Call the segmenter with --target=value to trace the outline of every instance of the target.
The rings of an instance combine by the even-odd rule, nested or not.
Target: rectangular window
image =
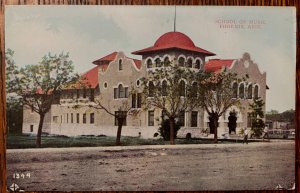
[[[94,101],[94,89],[91,89],[90,92],[90,101]]]
[[[83,117],[83,124],[87,123],[86,122],[86,114],[84,112]]]
[[[185,126],[185,113],[186,112],[182,111],[179,113],[178,122],[180,126]]]
[[[69,120],[68,112],[67,115],[67,124]]]
[[[128,98],[128,87],[125,87],[125,98]]]
[[[33,125],[30,125],[30,132],[33,132]]]
[[[83,92],[83,98],[86,98],[86,89],[84,87]]]
[[[94,124],[94,113],[91,113],[90,116],[90,123],[93,124]]]
[[[148,126],[154,126],[154,111],[148,111]]]
[[[121,71],[123,69],[122,60],[119,60],[119,71]]]
[[[117,99],[118,97],[118,88],[114,88],[114,99]]]
[[[80,98],[80,92],[78,88],[76,91],[77,99]]]
[[[58,123],[58,116],[53,116],[53,121],[54,123]]]
[[[136,94],[132,94],[132,108],[136,108]]]
[[[248,113],[247,120],[247,127],[251,127],[252,123],[252,120],[251,113]]]
[[[77,113],[76,116],[77,123],[79,123],[80,117],[79,113]]]
[[[118,117],[123,117],[123,126],[126,126],[127,124],[127,120],[126,122],[127,116],[127,112],[125,111],[115,111],[115,126],[118,126]]]
[[[71,123],[73,123],[74,122],[73,117],[73,113],[71,113]]]
[[[141,108],[142,104],[141,106],[142,102],[142,95],[143,94],[139,93],[137,95],[137,108]]]
[[[125,91],[124,86],[123,88],[121,84],[118,89],[119,95],[118,93],[118,98],[124,98],[125,96]]]
[[[191,116],[191,127],[197,127],[197,123],[198,113],[197,111],[192,111]]]

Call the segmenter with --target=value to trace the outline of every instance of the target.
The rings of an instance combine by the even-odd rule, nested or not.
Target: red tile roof
[[[144,55],[142,54],[152,52],[159,51],[169,49],[178,49],[190,51],[204,54],[208,56],[212,56],[216,54],[213,53],[203,49],[196,46],[195,45],[191,39],[186,35],[180,32],[168,32],[159,37],[158,39],[153,46],[140,50],[131,53],[133,54],[140,55]]]
[[[129,59],[132,59],[134,62],[136,67],[139,69],[141,68],[141,64],[142,64],[141,60],[130,58],[126,57]]]
[[[99,83],[98,76],[98,66],[95,67],[88,71],[83,74],[82,77],[85,79],[83,83],[87,86],[89,86],[91,88],[96,88]]]
[[[99,59],[92,62],[93,64],[98,65],[99,62],[103,62],[99,65],[103,66],[102,70],[106,70],[108,65],[111,61],[115,60],[116,56],[117,56],[118,52],[114,51],[116,52],[114,52]],[[141,60],[130,58],[126,56],[124,56],[128,59],[132,59],[134,62],[137,68],[140,69],[141,67]]]
[[[112,53],[103,57],[92,62],[92,63],[97,65],[97,63],[101,61],[101,62],[104,61],[110,62],[114,60],[116,58],[117,52],[116,51]]]
[[[232,64],[234,60],[232,59],[210,59],[207,63],[206,61],[205,67],[205,71],[214,72],[216,72],[222,69],[223,66],[228,67],[230,67]]]

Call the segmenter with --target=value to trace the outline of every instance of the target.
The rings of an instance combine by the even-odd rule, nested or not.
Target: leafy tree
[[[172,62],[170,62],[164,67],[150,71],[148,71],[148,75],[142,80],[143,90],[143,96],[144,98],[143,103],[145,109],[152,109],[154,108],[161,109],[169,121],[170,127],[170,144],[175,144],[174,138],[175,136],[175,120],[179,117],[180,113],[196,108],[198,106],[197,95],[195,91],[195,87],[197,87],[196,79],[196,72],[184,67],[180,67]]]
[[[265,116],[267,120],[275,121],[288,122],[289,122],[293,123],[295,120],[295,110],[291,109],[289,110],[287,110],[281,113],[277,112],[279,111],[272,110],[269,112],[267,112]]]
[[[36,65],[28,65],[20,69],[16,68],[13,70],[14,76],[8,78],[8,84],[12,88],[12,92],[16,93],[18,96],[22,97],[22,101],[23,105],[29,107],[35,112],[39,114],[39,122],[36,143],[36,147],[41,147],[41,137],[45,114],[51,109],[51,106],[56,99],[60,92],[62,90],[70,84],[71,84],[78,79],[78,75],[74,73],[74,69],[72,61],[69,58],[69,54],[62,53],[58,55],[52,55],[49,53],[43,57],[40,63]]]
[[[272,110],[266,113],[268,114],[275,115],[279,114],[280,113],[276,110]]]
[[[207,78],[203,78],[203,75],[200,75],[200,78],[198,78],[198,84],[200,85],[197,90],[199,90],[197,94],[198,98],[197,100],[200,101],[200,107],[206,110],[209,116],[209,124],[210,128],[214,131],[214,142],[217,143],[218,141],[218,136],[217,132],[219,116],[220,118],[231,106],[239,104],[239,100],[233,98],[234,92],[232,88],[232,83],[235,81],[239,82],[241,79],[237,77],[237,74],[229,73],[225,70],[218,73],[208,73],[204,76]]]
[[[13,59],[14,53],[14,51],[8,48],[5,54],[6,64],[6,107],[7,125],[7,129],[9,133],[19,133],[21,132],[23,116],[23,111],[22,102],[21,98],[16,95],[15,90],[16,85],[14,85],[14,81],[18,72],[18,68]]]
[[[256,99],[254,99],[252,104],[250,104],[250,108],[251,112],[250,114],[251,118],[251,129],[254,135],[254,136],[258,137],[261,136],[263,129],[265,125],[263,120],[264,116],[264,113],[263,108],[265,104],[263,100],[260,98]]]

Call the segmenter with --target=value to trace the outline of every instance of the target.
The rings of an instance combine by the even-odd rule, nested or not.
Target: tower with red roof
[[[143,60],[143,64],[149,69],[163,66],[167,61],[172,61],[181,66],[185,66],[191,68],[200,69],[204,69],[205,58],[208,56],[214,56],[215,54],[202,48],[196,46],[192,40],[186,35],[180,32],[167,32],[158,38],[154,44],[154,45],[143,49],[132,52],[132,54],[141,55]]]

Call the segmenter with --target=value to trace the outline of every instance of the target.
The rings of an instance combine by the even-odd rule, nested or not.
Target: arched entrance
[[[237,116],[236,116],[237,114],[234,109],[233,112],[232,110],[229,114],[228,121],[229,134],[234,133],[236,133],[237,121]]]

